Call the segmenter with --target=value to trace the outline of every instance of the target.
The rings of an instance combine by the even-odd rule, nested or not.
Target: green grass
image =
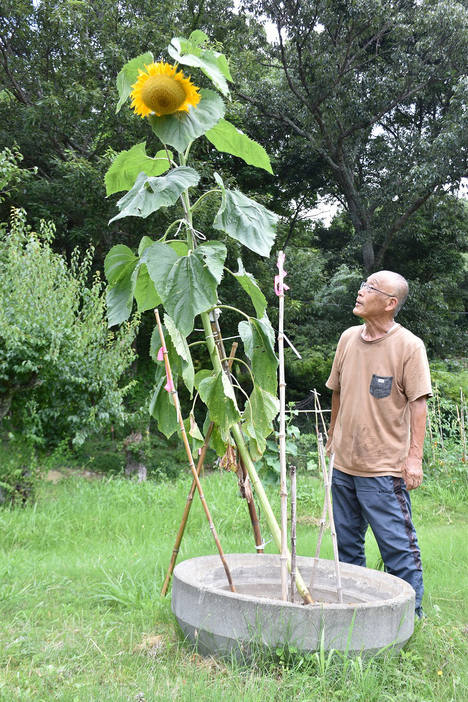
[[[425,489],[414,494],[414,514],[423,553],[426,591],[424,604],[428,615],[400,654],[386,659],[345,659],[336,653],[295,658],[285,661],[262,657],[249,667],[199,657],[183,643],[170,610],[170,599],[159,596],[191,480],[185,477],[173,483],[136,483],[117,478],[100,480],[68,479],[55,486],[48,484],[40,486],[36,505],[0,511],[0,698],[1,702],[56,700],[70,702],[236,701],[263,702],[277,701],[456,702],[468,701],[468,574],[466,548],[468,490],[465,485],[430,481]],[[245,502],[238,497],[236,478],[229,474],[214,474],[204,479],[204,491],[225,552],[254,551]],[[310,556],[315,550],[317,528],[310,519],[320,515],[322,502],[321,488],[309,476],[299,476],[298,553]],[[196,498],[178,560],[215,552],[214,543],[199,502]],[[373,538],[369,536],[369,565],[377,565],[378,554]],[[270,490],[274,511],[279,512],[278,489]],[[322,556],[332,557],[329,538],[324,541]],[[266,551],[276,552],[271,542]]]

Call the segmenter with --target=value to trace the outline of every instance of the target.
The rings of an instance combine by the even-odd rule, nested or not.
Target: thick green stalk
[[[250,479],[259,501],[276,545],[281,553],[281,531],[249,453],[240,426],[237,424],[230,428],[238,450],[248,472]],[[224,372],[217,352],[210,321],[209,313],[202,313],[201,317],[208,349],[213,367],[216,372]],[[306,603],[312,603],[313,601],[302,577],[298,570],[296,570],[296,585],[298,591]],[[289,550],[287,550],[287,563],[289,571],[291,570],[291,556]]]

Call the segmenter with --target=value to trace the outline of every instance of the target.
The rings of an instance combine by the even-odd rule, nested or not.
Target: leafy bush
[[[129,386],[120,387],[121,379],[134,357],[132,346],[137,321],[123,325],[117,334],[108,332],[105,319],[105,300],[99,273],[88,283],[92,251],[88,251],[83,260],[74,251],[70,268],[64,258],[51,250],[55,227],[44,222],[38,235],[27,226],[25,211],[15,210],[12,216],[11,225],[0,230],[1,251],[0,256],[0,419],[12,434],[20,433],[37,444],[54,444],[66,436],[79,444],[89,433],[124,419],[122,400]]]

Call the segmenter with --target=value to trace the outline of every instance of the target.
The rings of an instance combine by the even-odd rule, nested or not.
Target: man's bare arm
[[[421,485],[423,478],[422,464],[424,440],[426,428],[427,404],[427,397],[423,396],[412,402],[409,403],[410,413],[410,447],[407,459],[402,467],[402,476],[406,484],[408,491],[417,488]]]

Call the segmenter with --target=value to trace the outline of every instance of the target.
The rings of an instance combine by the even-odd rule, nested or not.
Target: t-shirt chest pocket
[[[373,374],[369,389],[371,395],[377,399],[381,399],[385,398],[389,396],[391,392],[393,381],[393,376],[380,376]]]

